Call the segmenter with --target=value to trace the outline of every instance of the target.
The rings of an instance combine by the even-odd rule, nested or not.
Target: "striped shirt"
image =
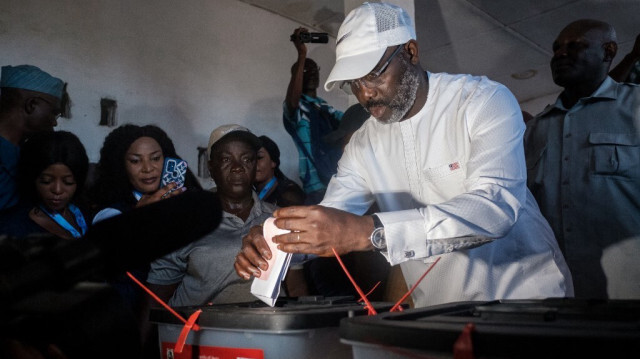
[[[293,137],[297,135],[308,153],[313,154],[310,126],[310,121],[323,121],[322,114],[333,117],[339,121],[342,117],[343,113],[328,105],[326,101],[318,97],[312,97],[302,94],[300,99],[298,108],[290,115],[286,103],[283,103],[283,122],[288,133]],[[305,151],[300,147],[297,141],[294,141],[298,150],[299,156],[299,174],[305,193],[309,193],[326,189],[326,186],[322,183],[312,162],[306,155]],[[292,133],[293,129],[296,133]]]

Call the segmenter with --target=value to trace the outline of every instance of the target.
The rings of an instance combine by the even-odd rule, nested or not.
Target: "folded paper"
[[[251,293],[271,307],[275,305],[277,299],[280,293],[281,283],[284,279],[290,263],[292,254],[283,252],[277,248],[277,244],[272,241],[272,238],[277,235],[289,233],[291,231],[281,229],[275,226],[274,222],[275,218],[271,217],[264,222],[263,229],[263,235],[270,249],[272,256],[268,262],[268,269],[262,272],[260,277],[254,278],[251,288]]]

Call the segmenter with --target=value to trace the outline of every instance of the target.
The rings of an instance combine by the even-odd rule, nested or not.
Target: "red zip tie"
[[[474,323],[467,323],[461,333],[454,344],[453,349],[453,359],[475,359],[473,348],[472,334],[475,329]]]
[[[378,281],[372,288],[369,292],[364,295],[367,297],[381,284],[381,281]],[[360,302],[364,300],[360,299],[356,302]]]
[[[191,330],[203,309],[199,309],[192,314],[189,318],[187,322],[182,329],[178,339],[174,348],[174,352],[179,354],[182,353],[189,331]]]
[[[332,250],[340,265],[353,285],[360,296],[365,303],[368,310],[368,315],[376,315],[377,313],[360,288],[350,274],[346,267],[343,263],[340,257],[332,246]]]
[[[412,293],[418,285],[423,279],[430,271],[441,258],[442,257],[438,257],[425,272],[405,295],[391,308],[390,312],[398,311],[402,311],[401,303],[410,295],[412,294]]]
[[[186,324],[189,323],[185,319],[176,312],[152,291],[149,289],[136,278],[129,272],[125,272],[132,280],[152,297],[156,301],[181,321]],[[201,329],[197,324],[193,324],[192,327],[195,332]]]

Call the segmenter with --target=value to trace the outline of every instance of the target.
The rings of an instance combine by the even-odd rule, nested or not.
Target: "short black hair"
[[[263,135],[259,137],[259,138],[262,144],[262,147],[268,152],[271,159],[278,167],[280,164],[280,152],[279,148],[275,142],[270,138],[267,136]]]
[[[47,131],[34,134],[21,146],[18,167],[17,183],[19,192],[22,198],[33,201],[39,201],[35,182],[42,172],[50,166],[58,163],[66,165],[72,173],[77,186],[76,191],[72,200],[81,195],[88,174],[89,163],[85,148],[77,136],[70,132],[64,131]]]
[[[305,58],[305,61],[303,67],[312,67],[316,70],[319,70],[319,67],[315,61],[309,58]],[[297,64],[297,62],[296,62],[292,64],[291,69],[291,73],[296,68]]]
[[[286,177],[279,167],[280,165],[280,152],[279,148],[275,142],[267,136],[263,135],[259,137],[259,138],[262,143],[262,147],[268,152],[269,156],[274,163],[276,163],[276,167],[274,170],[274,174],[277,179],[282,180]]]

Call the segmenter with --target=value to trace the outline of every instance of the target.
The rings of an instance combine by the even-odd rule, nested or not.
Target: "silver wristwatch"
[[[387,249],[384,227],[382,223],[377,215],[373,214],[372,216],[374,223],[374,229],[370,236],[370,240],[376,251],[383,251]]]

